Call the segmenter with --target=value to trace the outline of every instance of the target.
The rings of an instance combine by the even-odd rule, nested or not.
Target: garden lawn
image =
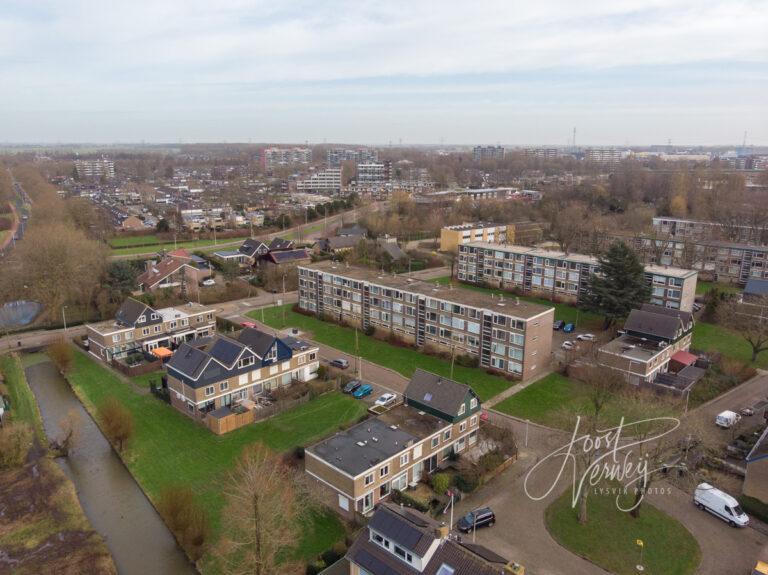
[[[593,329],[600,329],[603,321],[602,317],[597,314],[579,309],[573,305],[553,302],[544,298],[540,298],[515,294],[509,291],[489,288],[463,283],[454,279],[453,284],[459,288],[471,290],[489,294],[493,294],[497,296],[501,295],[507,298],[516,297],[523,301],[554,307],[555,309],[555,319],[564,321],[567,323],[574,323],[578,327]],[[438,283],[443,285],[447,285],[452,282],[450,276],[443,276],[429,281]]]
[[[696,287],[696,294],[701,295],[706,294],[716,287],[720,290],[727,293],[737,294],[741,292],[741,291],[738,287],[731,284],[727,284],[698,280]]]
[[[166,373],[163,371],[157,371],[141,375],[131,377],[131,380],[137,385],[141,387],[149,389],[151,382],[155,382],[159,387],[161,384],[161,377]]]
[[[355,350],[355,332],[353,328],[344,327],[293,311],[290,304],[286,305],[251,311],[247,316],[261,321],[263,311],[264,323],[275,328],[296,327],[303,331],[310,332],[313,340],[353,355],[358,355],[370,361],[394,370],[407,377],[411,376],[418,367],[445,377],[450,377],[450,360],[424,354],[410,347],[401,347],[358,333],[359,351]],[[453,379],[471,386],[483,401],[496,395],[511,386],[512,382],[501,377],[488,374],[482,369],[455,365]]]
[[[636,566],[639,562],[640,549],[636,542],[639,538],[644,544],[643,564],[646,572],[656,575],[686,575],[695,573],[701,559],[701,551],[696,539],[678,521],[647,503],[643,503],[639,518],[635,519],[628,513],[616,509],[615,497],[590,493],[588,500],[588,522],[584,525],[578,524],[577,509],[571,508],[571,488],[566,493],[549,506],[546,512],[546,525],[552,537],[565,548],[578,555],[586,558],[610,572],[619,575],[636,575]],[[632,504],[624,501],[625,506]]]
[[[699,321],[695,326],[691,347],[695,350],[711,352],[718,352],[724,356],[752,365],[758,368],[768,369],[768,352],[764,352],[759,355],[755,364],[751,364],[751,347],[744,338],[737,333],[718,325]]]
[[[131,237],[125,236],[119,236],[111,238],[108,241],[109,246],[113,248],[120,248],[161,243],[157,236],[153,234],[148,235],[132,236]]]
[[[244,446],[260,441],[274,450],[283,451],[313,443],[365,414],[366,405],[338,392],[327,393],[307,403],[260,423],[253,424],[219,437],[154,396],[138,394],[108,369],[78,350],[75,354],[73,369],[67,376],[73,388],[91,414],[96,416],[96,407],[110,396],[114,396],[134,415],[135,433],[123,455],[128,467],[147,495],[155,502],[162,488],[168,484],[189,484],[211,515],[214,533],[218,535],[225,498],[223,492],[228,484],[228,476]],[[304,527],[303,541],[298,552],[301,558],[310,558],[323,551],[343,533],[343,527],[335,516],[319,513],[314,516],[315,522],[308,522]]]
[[[7,387],[10,400],[10,409],[8,414],[13,421],[27,423],[34,431],[41,445],[46,445],[45,435],[42,425],[42,420],[39,413],[38,406],[33,393],[27,382],[21,361],[16,354],[7,354],[0,357],[0,371],[4,374],[6,387]]]

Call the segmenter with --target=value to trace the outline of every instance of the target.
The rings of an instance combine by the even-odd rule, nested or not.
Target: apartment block
[[[114,162],[106,157],[95,159],[80,159],[75,161],[75,167],[78,177],[82,179],[97,179],[104,178],[111,179],[115,177],[115,173]]]
[[[359,164],[370,164],[378,162],[378,154],[376,150],[368,148],[354,149],[332,148],[327,151],[327,164],[329,168],[337,168],[341,167],[342,163],[346,161],[350,161]]]
[[[496,160],[504,160],[505,150],[502,146],[475,146],[473,149],[473,156],[475,161]]]
[[[628,155],[626,151],[614,148],[591,148],[586,150],[585,155],[585,161],[597,164],[607,165],[611,165],[619,163],[624,158]]]
[[[342,180],[342,172],[341,168],[329,168],[315,173],[303,180],[297,181],[297,191],[302,192],[325,194],[338,194],[341,192]]]
[[[481,367],[500,370],[526,379],[544,371],[550,360],[554,308],[510,298],[497,298],[475,291],[432,284],[403,276],[382,274],[369,268],[351,267],[327,261],[299,267],[299,307],[320,317],[344,322],[364,328],[371,327],[394,334],[417,347],[432,346],[443,350],[477,357]]]
[[[378,163],[361,163],[357,165],[357,175],[356,182],[361,185],[367,185],[388,182],[391,178],[391,162],[382,162]]]
[[[319,363],[318,348],[312,344],[293,338],[280,338],[252,328],[245,328],[235,337],[219,335],[201,346],[196,346],[194,342],[182,344],[166,365],[172,405],[188,416],[201,419],[229,415],[232,408],[239,405],[244,409],[257,409],[257,401],[270,391],[290,384],[294,381],[308,381],[315,378]]]
[[[422,370],[417,370],[405,391],[404,403],[307,448],[305,452],[305,472],[327,488],[333,496],[336,510],[342,515],[367,514],[395,490],[405,491],[442,466],[452,453],[463,453],[478,442],[481,401],[470,387]]]
[[[94,324],[86,324],[89,353],[105,361],[109,361],[113,358],[121,358],[136,350],[151,351],[160,347],[174,348],[182,343],[203,337],[214,335],[216,331],[214,309],[194,303],[156,310],[134,298],[129,298],[122,304],[113,321],[106,321]]]
[[[561,154],[559,149],[555,148],[526,148],[524,151],[525,156],[538,158],[550,160],[557,159]]]
[[[724,225],[718,222],[691,220],[663,216],[653,218],[652,223],[653,228],[656,233],[673,239],[698,241],[703,240],[726,240],[739,243],[764,245],[768,243],[768,225],[752,225],[734,224]]]
[[[446,252],[457,252],[460,245],[477,242],[522,244],[526,245],[540,240],[543,234],[544,226],[539,222],[522,221],[505,224],[500,224],[489,222],[477,222],[448,226],[441,228],[440,250]]]
[[[300,164],[309,164],[312,160],[312,148],[298,147],[287,148],[273,147],[263,149],[261,153],[261,159],[263,167],[268,170],[281,166]]]
[[[590,276],[600,272],[597,257],[514,245],[504,245],[481,242],[459,245],[457,279],[479,285],[486,284],[504,289],[517,289],[525,293],[531,293],[576,302],[588,293]],[[685,311],[692,311],[697,280],[697,271],[654,265],[645,265],[646,277],[652,291],[651,303]]]

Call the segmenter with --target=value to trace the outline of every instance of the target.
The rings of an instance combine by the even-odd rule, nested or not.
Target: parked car
[[[562,329],[566,323],[562,320],[555,320],[553,324],[553,330],[558,331]]]
[[[340,369],[347,369],[349,366],[349,361],[345,359],[341,358],[335,358],[329,362],[329,365]]]
[[[258,325],[254,322],[246,321],[247,322],[242,322],[240,323],[241,327],[246,328],[256,328],[257,326]]]
[[[749,519],[740,506],[735,498],[707,483],[702,483],[697,486],[694,496],[694,503],[698,508],[709,512],[726,522],[733,527],[746,527],[749,523]]]
[[[741,419],[741,415],[729,410],[727,410],[722,412],[716,416],[715,421],[716,425],[724,429],[728,429],[732,427],[738,423]]]
[[[576,347],[573,341],[566,341],[561,344],[562,349],[567,350],[572,350]]]
[[[360,399],[367,396],[371,394],[374,388],[369,384],[363,384],[356,389],[352,394],[353,398]]]
[[[357,379],[353,379],[346,384],[342,389],[343,393],[351,394],[355,391],[362,385],[361,381]]]
[[[563,328],[563,332],[566,333],[572,333],[575,329],[575,325],[572,323],[567,323]]]
[[[396,395],[393,393],[384,393],[375,401],[375,405],[380,406],[386,406],[394,403],[396,399]]]
[[[203,280],[202,285],[208,287],[215,286],[216,284],[215,280],[211,278],[210,278]]]
[[[739,414],[744,417],[750,417],[754,415],[755,413],[754,409],[750,407],[745,407],[740,410]]]
[[[580,341],[594,341],[596,337],[592,334],[588,333],[586,334],[579,334],[576,339]]]
[[[485,507],[470,512],[459,520],[457,523],[457,529],[465,533],[469,533],[476,528],[489,526],[493,526],[495,522],[495,515],[490,507]]]

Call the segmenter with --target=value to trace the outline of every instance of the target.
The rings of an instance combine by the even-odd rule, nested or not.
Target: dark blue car
[[[575,327],[576,326],[572,323],[567,323],[563,328],[563,332],[566,333],[570,333],[574,331]]]
[[[355,390],[352,394],[354,398],[360,399],[371,394],[373,390],[372,386],[368,384],[363,384]]]

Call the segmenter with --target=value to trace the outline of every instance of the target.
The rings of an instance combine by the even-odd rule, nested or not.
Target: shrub
[[[474,491],[480,485],[481,479],[479,469],[474,465],[468,464],[461,465],[458,473],[454,477],[454,485],[461,491],[467,493]]]
[[[369,325],[365,327],[363,331],[364,335],[369,336],[373,336],[375,332],[375,328],[374,326],[369,324]]]
[[[32,445],[32,431],[28,424],[20,423],[9,423],[0,428],[0,468],[7,468],[18,467],[24,464],[27,458],[27,455]]]
[[[429,506],[422,502],[399,490],[393,490],[391,497],[393,503],[404,505],[425,513],[429,512]]]
[[[741,495],[738,500],[745,512],[764,522],[768,522],[768,504],[762,502],[754,498],[745,495]]]
[[[204,555],[206,541],[210,532],[209,520],[206,512],[196,501],[192,489],[186,486],[172,485],[166,487],[161,491],[157,506],[160,513],[180,544],[195,562]]]
[[[437,473],[432,476],[431,480],[431,484],[432,488],[438,495],[442,496],[447,491],[450,486],[450,478],[447,474],[443,473]]]
[[[505,462],[505,456],[498,450],[495,450],[484,454],[478,459],[478,464],[480,471],[484,474],[494,470]]]
[[[106,399],[98,408],[98,418],[106,436],[118,451],[122,452],[127,441],[133,436],[134,430],[134,424],[133,417],[129,410],[122,405],[115,397],[111,396]]]
[[[69,344],[64,338],[59,338],[47,348],[47,353],[51,360],[56,366],[61,374],[66,374],[70,371],[74,359],[72,347]]]
[[[317,377],[322,380],[327,381],[328,379],[328,367],[325,365],[320,364],[317,370]]]
[[[475,368],[479,366],[479,358],[468,354],[462,354],[455,357],[455,363],[461,366]]]

